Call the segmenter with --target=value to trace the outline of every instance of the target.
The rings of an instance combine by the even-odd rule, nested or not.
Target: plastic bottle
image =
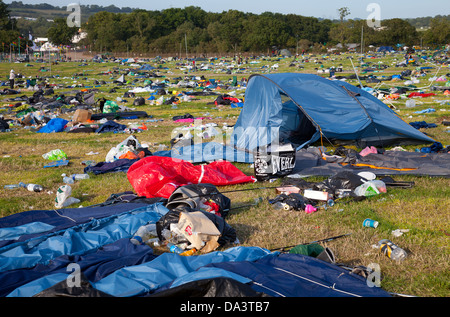
[[[167,246],[170,252],[174,253],[179,254],[183,253],[183,250],[179,247],[176,245],[172,243],[168,243]]]
[[[289,210],[290,208],[290,206],[288,204],[280,202],[277,202],[273,204],[273,208],[276,210]]]
[[[28,191],[37,192],[41,192],[43,189],[44,188],[40,185],[36,184],[28,184],[26,187]]]
[[[5,185],[4,188],[7,189],[15,189],[20,187],[20,185],[18,184],[12,184],[8,185]]]
[[[156,247],[159,247],[160,246],[160,242],[159,238],[153,238],[149,239],[144,243],[150,246],[152,245]]]
[[[182,235],[181,236],[179,231],[177,231],[176,224],[171,224],[171,229],[163,229],[161,232],[161,234],[163,238],[163,240],[166,240],[167,242],[176,244],[180,242],[180,240],[184,240],[183,236]]]
[[[79,180],[88,179],[90,178],[88,174],[73,174],[70,176],[74,178],[74,180]]]
[[[74,182],[74,177],[68,176],[64,176],[63,178],[63,182],[66,184],[73,184]]]
[[[169,230],[167,229],[163,229],[161,232],[162,238],[163,236],[164,240],[166,240],[170,242],[172,241],[174,237],[173,233]]]
[[[197,252],[196,248],[192,248],[192,249],[185,251],[180,254],[182,256],[190,256]]]
[[[133,244],[137,245],[144,244],[150,239],[150,237],[155,235],[156,234],[155,229],[156,228],[155,224],[149,224],[147,225],[141,226],[130,240]]]
[[[380,251],[393,260],[397,261],[401,261],[405,259],[407,255],[406,251],[396,245],[391,241],[387,239],[382,240],[378,242],[378,247]]]

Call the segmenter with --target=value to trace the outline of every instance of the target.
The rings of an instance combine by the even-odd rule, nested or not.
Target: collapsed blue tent
[[[432,143],[436,141],[415,129],[401,119],[395,112],[382,102],[370,94],[352,85],[342,81],[326,79],[313,74],[291,73],[278,73],[265,75],[255,74],[249,77],[243,109],[234,127],[231,142],[234,147],[241,150],[252,151],[270,144],[292,144],[298,149],[308,146],[321,138],[332,143],[345,142],[355,142],[359,147],[372,146],[384,146],[392,144],[421,143]]]
[[[246,247],[236,246],[225,250],[187,257],[172,253],[155,254],[149,245],[133,245],[130,239],[141,225],[155,223],[170,210],[160,203],[129,202],[80,208],[70,208],[58,210],[32,210],[0,218],[0,239],[3,243],[0,247],[0,297],[52,297],[61,296],[108,297],[163,296],[167,290],[178,292],[180,287],[192,287],[192,283],[223,280],[233,281],[221,296],[252,296],[256,293],[274,297],[314,296],[319,297],[340,296],[357,297],[389,297],[389,293],[378,287],[370,287],[365,279],[336,265],[312,257],[295,254],[283,254],[258,247]],[[77,267],[81,276],[81,285],[72,285]]]
[[[155,67],[148,64],[144,64],[138,69],[141,70],[151,70],[156,69]]]

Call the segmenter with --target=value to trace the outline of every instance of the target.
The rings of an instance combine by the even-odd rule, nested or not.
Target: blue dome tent
[[[393,144],[418,144],[431,143],[435,141],[403,121],[395,112],[382,102],[364,90],[342,81],[326,79],[313,74],[293,73],[277,73],[264,75],[256,74],[249,77],[243,108],[234,128],[231,140],[232,145],[237,149],[253,152],[258,148],[270,145],[291,143],[298,150],[313,143],[322,137],[332,143],[354,143],[361,148],[367,146],[378,146],[382,147]]]

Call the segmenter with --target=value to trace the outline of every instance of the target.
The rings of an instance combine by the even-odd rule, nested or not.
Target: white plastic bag
[[[132,135],[120,143],[115,147],[111,148],[109,152],[107,154],[105,160],[107,162],[113,162],[119,158],[121,156],[129,151],[133,151],[140,147],[141,147],[141,145],[137,139],[136,140],[135,136]],[[130,143],[129,142],[136,145],[126,145]]]
[[[377,195],[381,193],[386,193],[386,186],[384,182],[380,180],[371,180],[369,181],[364,183],[356,188],[355,187],[354,193],[358,196],[364,196],[368,197]]]
[[[63,208],[68,206],[72,204],[80,202],[80,200],[72,197],[70,197],[72,190],[71,186],[67,185],[63,185],[58,188],[56,197],[55,202],[55,207],[58,208]]]

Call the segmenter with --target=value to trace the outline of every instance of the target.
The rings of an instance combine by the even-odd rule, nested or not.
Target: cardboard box
[[[284,194],[288,195],[292,193],[300,193],[300,188],[293,186],[288,186],[284,187],[278,187],[276,188],[277,194]]]
[[[211,220],[205,215],[201,212],[181,212],[180,214],[179,221],[177,226],[179,230],[183,233],[184,237],[198,250],[204,251],[201,249],[207,246],[208,250],[217,248],[219,244],[217,242],[220,236],[220,232]]]
[[[77,109],[74,114],[73,118],[72,119],[73,122],[85,122],[91,119],[92,113],[92,111],[90,110],[81,109]]]

